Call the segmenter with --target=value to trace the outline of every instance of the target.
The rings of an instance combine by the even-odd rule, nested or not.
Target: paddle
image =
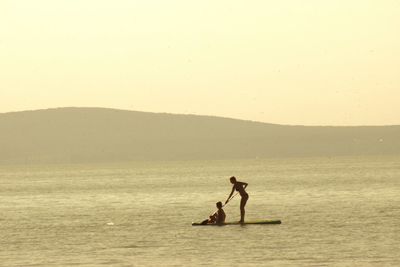
[[[225,207],[235,196],[239,194],[239,192],[238,192],[235,194],[224,204],[223,205],[222,207]],[[218,210],[217,208],[216,212]]]
[[[238,192],[235,194],[229,199],[228,200],[225,204],[222,205],[222,207],[225,207],[236,195],[240,192]],[[203,221],[200,223],[203,225],[208,223],[208,219],[207,219]],[[215,210],[212,214],[213,216],[218,210],[219,209]]]

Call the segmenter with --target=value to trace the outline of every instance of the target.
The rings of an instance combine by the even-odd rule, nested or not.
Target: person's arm
[[[249,185],[247,183],[243,182],[236,182],[241,186],[242,186],[243,189],[247,189],[245,188]]]
[[[234,187],[233,185],[232,190],[230,194],[225,202],[225,204],[227,204],[234,192],[235,188],[235,185]]]
[[[215,221],[218,216],[218,212],[216,212],[209,217],[214,221]]]
[[[248,185],[248,183],[242,182],[244,190],[245,189],[246,189]]]

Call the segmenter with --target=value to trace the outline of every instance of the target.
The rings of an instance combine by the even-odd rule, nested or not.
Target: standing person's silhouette
[[[249,196],[245,190],[245,189],[248,185],[247,183],[238,181],[236,179],[233,175],[231,178],[230,176],[230,181],[233,185],[232,191],[231,192],[226,201],[225,204],[229,201],[235,190],[238,191],[241,196],[240,209],[241,216],[240,223],[244,223],[245,211],[245,206],[249,197]]]

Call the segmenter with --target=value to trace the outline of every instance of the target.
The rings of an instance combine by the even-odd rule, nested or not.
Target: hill
[[[72,163],[111,162],[135,160],[166,160],[247,158],[325,156],[384,155],[400,154],[400,126],[323,127],[319,126],[287,126],[207,116],[162,114],[99,108],[59,108],[53,109],[5,113],[0,114],[0,164],[13,163]]]

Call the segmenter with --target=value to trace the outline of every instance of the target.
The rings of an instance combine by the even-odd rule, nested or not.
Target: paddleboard
[[[239,225],[258,224],[258,225],[265,224],[280,224],[282,223],[281,220],[257,220],[253,221],[246,221],[243,223],[237,222],[239,221],[233,222],[226,222],[223,224],[202,224],[197,222],[193,222],[192,225],[193,226],[213,226],[232,225]]]

